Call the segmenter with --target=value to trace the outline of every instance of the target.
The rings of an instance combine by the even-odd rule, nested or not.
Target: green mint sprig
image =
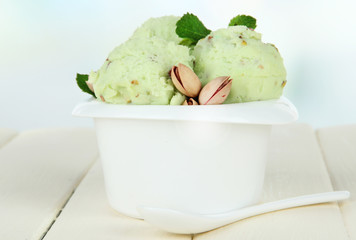
[[[182,45],[191,46],[195,45],[199,40],[206,37],[211,31],[212,30],[207,29],[203,24],[198,18],[198,17],[190,13],[185,13],[182,17],[176,24],[176,32],[179,37],[183,39],[180,44]]]
[[[249,28],[254,29],[257,27],[256,23],[256,19],[251,16],[245,15],[238,15],[230,20],[229,26],[232,26],[243,25]]]
[[[176,24],[176,33],[182,40],[180,43],[180,45],[191,47],[195,46],[199,40],[204,38],[210,34],[211,30],[207,29],[204,25],[199,19],[198,17],[190,13],[185,13],[181,18]],[[257,27],[256,23],[256,19],[251,16],[245,15],[238,15],[230,20],[229,26],[243,25],[251,29],[255,29]]]
[[[94,92],[91,91],[88,86],[86,82],[87,81],[88,81],[89,76],[84,74],[78,74],[77,72],[76,80],[78,87],[84,92],[90,94],[95,97],[96,97],[94,93]]]

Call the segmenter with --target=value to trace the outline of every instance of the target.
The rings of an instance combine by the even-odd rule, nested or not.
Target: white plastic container
[[[141,218],[135,208],[139,205],[143,205],[166,208],[205,214],[219,213],[254,204],[258,202],[262,191],[271,125],[288,123],[296,120],[298,116],[296,109],[287,99],[282,97],[281,99],[257,102],[208,106],[162,106],[114,105],[92,100],[77,105],[73,112],[74,116],[89,117],[94,118],[108,198],[112,207],[125,215]]]

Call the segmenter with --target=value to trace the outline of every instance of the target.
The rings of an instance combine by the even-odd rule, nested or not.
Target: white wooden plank
[[[175,240],[173,239],[186,240],[191,239],[191,235],[178,235],[166,233],[151,226],[144,221],[128,217],[118,213],[110,207],[106,197],[101,166],[100,162],[97,162],[78,187],[70,200],[44,239],[49,240],[76,239],[96,240],[99,239],[111,240],[109,239],[142,240],[146,239],[155,240]]]
[[[54,224],[43,240],[83,239],[88,240],[96,240],[100,239],[111,240],[143,240],[147,239],[152,240],[191,240],[191,235],[178,235],[166,233],[151,226],[144,221],[124,216],[118,213],[110,207],[106,197],[101,166],[100,162],[97,162],[78,187],[70,200]]]
[[[326,191],[332,191],[332,187],[313,130],[308,125],[294,124],[292,125],[279,126],[273,128],[270,149],[270,158],[267,166],[264,192],[261,203],[289,197]],[[326,240],[331,239],[343,240],[348,238],[337,203],[330,203],[296,208],[270,213],[246,219],[222,228],[202,234],[195,235],[193,239],[200,240],[214,240],[219,239],[228,240],[232,239],[257,240],[271,239],[275,240],[300,239]]]
[[[334,189],[341,190],[348,190],[352,193],[350,199],[339,204],[341,209],[342,215],[351,240],[356,240],[356,125],[346,125],[348,126],[343,126],[320,129],[317,132],[318,139],[323,152],[325,161],[331,178]]]
[[[0,128],[0,148],[6,144],[17,135],[17,131],[16,131],[12,129]]]
[[[19,135],[0,150],[0,239],[40,239],[74,189],[86,173],[93,162],[97,157],[97,152],[94,131],[90,129],[45,129],[25,132]]]

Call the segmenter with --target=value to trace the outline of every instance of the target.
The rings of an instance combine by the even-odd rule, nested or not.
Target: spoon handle
[[[145,220],[158,227],[169,232],[185,234],[198,233],[205,232],[231,223],[250,217],[273,211],[302,206],[321,203],[343,200],[349,198],[350,194],[348,191],[337,191],[333,192],[328,192],[301,196],[270,202],[234,210],[228,212],[216,214],[194,214],[168,209],[149,207],[142,206],[137,208],[138,210]]]
[[[212,217],[221,218],[225,214],[225,221],[237,221],[249,217],[269,212],[273,211],[302,206],[335,201],[344,200],[350,197],[350,193],[347,191],[335,191],[333,192],[329,192],[306,195],[275,201],[253,206],[240,209],[224,214],[218,215],[220,216],[214,215],[209,215]]]

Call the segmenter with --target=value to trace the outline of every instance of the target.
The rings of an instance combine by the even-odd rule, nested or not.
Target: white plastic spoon
[[[211,214],[207,215],[191,213],[167,209],[144,206],[138,206],[137,209],[144,220],[159,228],[168,232],[183,234],[191,234],[205,232],[237,221],[243,219],[253,216],[273,211],[295,207],[314,204],[336,201],[348,199],[351,194],[347,191],[335,191],[333,192],[329,192],[300,196],[252,206],[218,214]]]

